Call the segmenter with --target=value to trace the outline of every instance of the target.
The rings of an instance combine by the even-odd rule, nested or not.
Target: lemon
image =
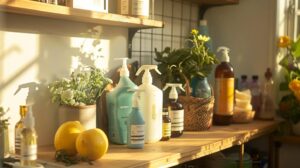
[[[76,148],[76,140],[79,134],[85,130],[83,126],[81,125],[79,121],[67,121],[60,126],[56,132],[54,140],[54,144],[56,151],[59,150],[63,150],[69,155],[74,155],[77,153]]]
[[[78,155],[91,161],[96,160],[102,157],[107,151],[109,143],[106,135],[101,129],[95,128],[93,129],[87,130],[81,133],[78,137],[76,141],[76,147],[78,154]]]

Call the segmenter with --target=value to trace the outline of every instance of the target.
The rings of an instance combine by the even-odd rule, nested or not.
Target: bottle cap
[[[145,71],[143,75],[142,82],[142,83],[146,83],[150,84],[149,83],[151,84],[152,82],[152,77],[150,73],[150,70],[154,69],[158,74],[161,74],[158,69],[157,65],[142,65],[138,70],[136,73],[136,77],[137,76],[144,70]]]
[[[222,46],[218,48],[217,51],[217,52],[221,52],[222,53],[221,62],[230,62],[229,52],[230,50],[228,47]]]
[[[25,119],[24,117],[23,121],[25,128],[34,128],[35,124],[35,120],[32,113],[32,106],[28,106],[28,112],[26,114]]]
[[[258,75],[253,75],[252,78],[252,80],[258,80],[259,79]]]
[[[272,73],[270,68],[267,68],[267,69],[265,73],[265,78],[269,80],[270,79],[272,78]]]
[[[122,60],[123,62],[122,67],[120,71],[120,76],[125,76],[129,77],[129,71],[127,67],[127,62],[128,58],[115,58],[115,60]]]
[[[247,75],[241,75],[241,79],[243,80],[247,80]]]

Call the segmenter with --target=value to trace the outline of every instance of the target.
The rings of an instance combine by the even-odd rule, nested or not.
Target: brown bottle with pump
[[[215,72],[215,101],[214,110],[213,121],[215,125],[229,125],[231,122],[233,114],[234,100],[234,73],[233,68],[229,62],[229,58],[228,54],[229,50],[227,47],[219,47],[217,52],[222,51],[222,54],[223,52],[221,63],[216,67]]]

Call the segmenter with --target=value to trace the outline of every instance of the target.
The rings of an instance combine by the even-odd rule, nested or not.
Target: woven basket
[[[208,130],[212,125],[213,113],[214,101],[213,90],[210,98],[198,98],[190,96],[190,90],[188,86],[186,89],[187,96],[179,96],[179,100],[182,104],[184,108],[184,130],[187,131],[201,131]]]

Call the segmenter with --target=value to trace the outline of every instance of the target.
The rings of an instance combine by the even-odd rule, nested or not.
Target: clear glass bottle
[[[23,121],[24,125],[24,127],[21,132],[21,166],[35,167],[36,166],[37,152],[37,134],[34,127],[35,123],[34,120],[34,116],[33,118],[31,107],[29,107],[27,114]]]
[[[20,120],[16,123],[15,128],[15,154],[20,155],[21,143],[21,132],[24,127],[23,120],[25,117],[28,110],[27,106],[25,105],[20,105],[19,109],[20,111],[19,110],[20,116]]]
[[[270,68],[267,68],[266,72],[265,73],[265,79],[262,90],[262,102],[260,115],[259,116],[258,115],[259,119],[268,120],[273,120],[275,116],[275,110],[274,95],[274,83],[272,77],[272,73]]]
[[[171,135],[171,120],[169,116],[168,108],[163,108],[162,118],[163,122],[162,129],[162,137],[161,141],[168,141],[170,139]]]
[[[253,75],[252,77],[252,81],[250,87],[251,93],[252,99],[251,97],[251,102],[253,109],[255,112],[255,118],[259,118],[257,117],[260,116],[261,106],[261,87],[259,82],[259,78],[258,75]]]

